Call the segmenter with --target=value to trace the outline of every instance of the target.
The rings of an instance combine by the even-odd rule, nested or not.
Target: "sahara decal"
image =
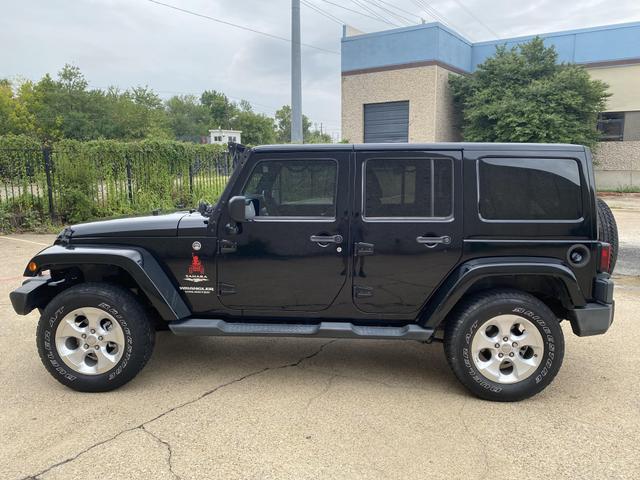
[[[192,261],[188,268],[187,274],[185,276],[183,280],[196,283],[203,282],[208,282],[209,280],[208,276],[205,274],[205,270],[204,265],[200,259],[200,257],[194,253],[192,253]]]

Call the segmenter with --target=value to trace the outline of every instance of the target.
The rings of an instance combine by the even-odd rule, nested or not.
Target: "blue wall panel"
[[[354,70],[390,66],[423,61],[438,61],[455,67],[464,71],[473,71],[476,66],[494,54],[496,45],[506,45],[512,47],[530,40],[533,36],[491,41],[472,44],[455,32],[438,23],[422,25],[342,38],[342,72]],[[587,63],[633,59],[640,59],[640,22],[626,24],[614,25],[539,35],[544,39],[546,45],[553,45],[558,52],[560,61],[566,62]]]

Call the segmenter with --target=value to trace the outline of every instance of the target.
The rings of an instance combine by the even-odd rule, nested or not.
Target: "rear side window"
[[[520,158],[486,158],[479,161],[478,169],[479,211],[482,218],[488,220],[505,220],[546,221],[577,220],[582,217],[582,202],[580,173],[577,161],[569,159]]]
[[[423,158],[376,158],[366,160],[364,168],[364,213],[366,218],[443,218],[452,216],[452,205],[453,165],[451,159],[441,158]]]

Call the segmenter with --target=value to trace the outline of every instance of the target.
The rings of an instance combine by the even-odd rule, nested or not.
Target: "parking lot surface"
[[[441,346],[408,341],[372,341],[253,338],[181,338],[159,331],[153,358],[137,378],[117,391],[98,394],[77,393],[64,387],[50,377],[39,360],[35,344],[37,312],[23,318],[14,314],[7,294],[22,282],[21,274],[29,257],[53,241],[52,235],[15,235],[0,237],[0,432],[0,478],[200,479],[451,478],[640,478],[640,384],[637,365],[640,361],[640,199],[606,199],[613,206],[621,237],[621,254],[616,272],[616,319],[607,335],[580,339],[563,323],[567,346],[563,367],[553,383],[542,394],[521,403],[504,404],[475,400],[460,386],[446,364]]]

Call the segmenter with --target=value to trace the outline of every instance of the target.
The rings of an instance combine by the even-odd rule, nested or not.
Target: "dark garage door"
[[[409,101],[364,104],[364,143],[389,143],[408,142],[409,108]]]

